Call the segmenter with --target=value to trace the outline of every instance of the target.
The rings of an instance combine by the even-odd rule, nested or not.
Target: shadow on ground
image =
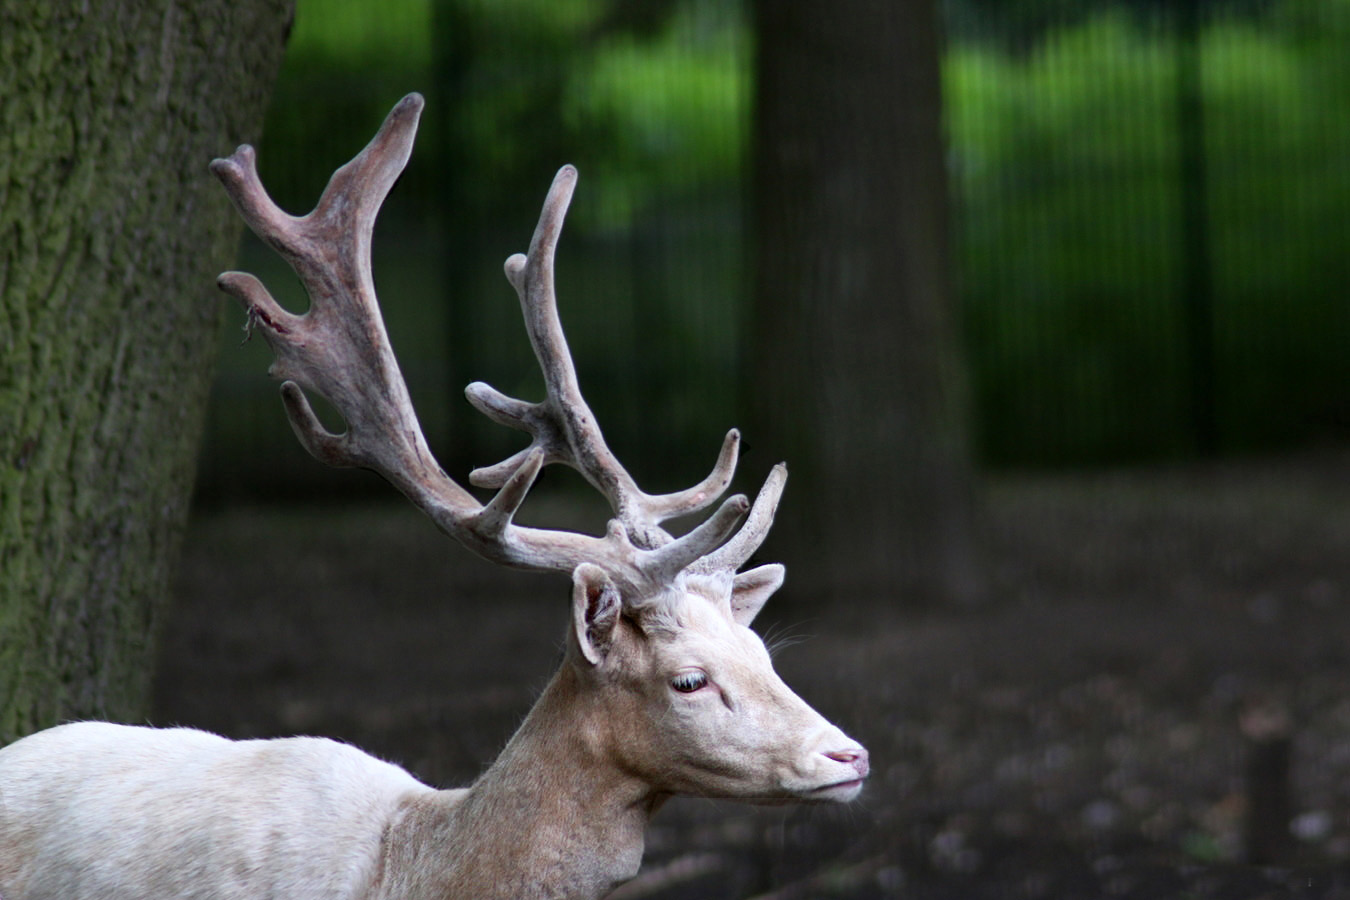
[[[771,626],[783,642],[776,664],[791,685],[871,749],[875,773],[861,801],[849,807],[755,808],[701,801],[674,801],[652,823],[643,872],[617,898],[740,898],[1350,898],[1350,453],[1324,453],[1281,460],[1090,474],[1000,477],[987,486],[986,542],[995,597],[980,610],[916,611],[870,598]],[[156,723],[195,725],[239,737],[308,733],[336,736],[404,765],[432,784],[465,784],[495,756],[558,660],[568,591],[558,580],[498,571],[452,546],[415,512],[391,506],[220,509],[199,514],[189,536],[156,690]]]

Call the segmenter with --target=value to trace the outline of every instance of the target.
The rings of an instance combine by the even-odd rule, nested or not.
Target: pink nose
[[[823,754],[833,760],[852,765],[860,778],[867,776],[870,770],[868,752],[863,748],[859,747],[851,749],[827,752]]]

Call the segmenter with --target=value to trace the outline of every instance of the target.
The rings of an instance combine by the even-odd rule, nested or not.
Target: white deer
[[[211,165],[251,228],[290,262],[309,292],[312,308],[300,317],[284,311],[254,276],[231,271],[219,279],[272,347],[287,413],[300,440],[314,456],[332,465],[370,467],[386,477],[453,538],[490,560],[525,569],[568,573],[574,586],[564,662],[492,767],[468,788],[436,791],[401,769],[340,743],[318,738],[234,741],[191,729],[157,729],[88,722],[54,727],[0,749],[0,899],[11,900],[464,900],[599,897],[638,871],[647,820],[667,797],[678,794],[762,801],[850,801],[868,773],[868,753],[794,694],[776,675],[762,641],[746,626],[784,577],[779,564],[736,572],[763,541],[787,476],[776,466],[752,506],[738,494],[689,534],[675,540],[660,523],[709,506],[732,479],[740,435],[729,433],[713,472],[694,488],[662,496],[644,494],[610,452],[582,395],[556,312],[552,259],[577,172],[565,166],[553,181],[527,255],[506,262],[547,387],[546,400],[527,404],[476,382],[466,394],[485,415],[533,435],[529,449],[470,476],[472,484],[499,490],[485,506],[443,473],[426,446],[378,313],[368,259],[374,217],[410,154],[423,99],[412,94],[396,105],[370,146],[335,173],[313,213],[299,218],[286,215],[265,195],[248,145]],[[511,521],[542,466],[553,461],[575,466],[610,502],[616,515],[603,538],[523,527]],[[338,436],[320,426],[302,389],[318,392],[338,408],[349,429]]]

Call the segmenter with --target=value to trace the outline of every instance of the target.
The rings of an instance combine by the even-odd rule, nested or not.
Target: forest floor
[[[650,827],[643,873],[613,896],[656,900],[768,898],[1057,898],[1350,898],[1350,452],[1328,451],[1278,459],[1084,473],[998,476],[985,485],[983,522],[991,600],[974,609],[915,609],[873,598],[798,615],[792,602],[772,630],[783,640],[775,664],[791,686],[871,750],[874,773],[860,801],[849,806],[759,807],[678,799],[661,810]],[[450,544],[415,511],[391,505],[220,508],[200,512],[190,529],[156,689],[156,723],[193,725],[240,737],[308,733],[335,736],[404,765],[434,785],[466,784],[495,756],[558,661],[568,592],[555,580],[498,571]]]

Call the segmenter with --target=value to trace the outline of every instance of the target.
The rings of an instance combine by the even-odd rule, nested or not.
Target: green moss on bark
[[[208,387],[219,308],[213,277],[232,261],[238,222],[205,164],[255,138],[281,55],[291,7],[287,0],[74,4],[19,1],[0,10],[0,82],[7,85],[0,111],[0,743],[64,719],[98,716],[131,721],[143,714],[156,634],[185,517]]]

